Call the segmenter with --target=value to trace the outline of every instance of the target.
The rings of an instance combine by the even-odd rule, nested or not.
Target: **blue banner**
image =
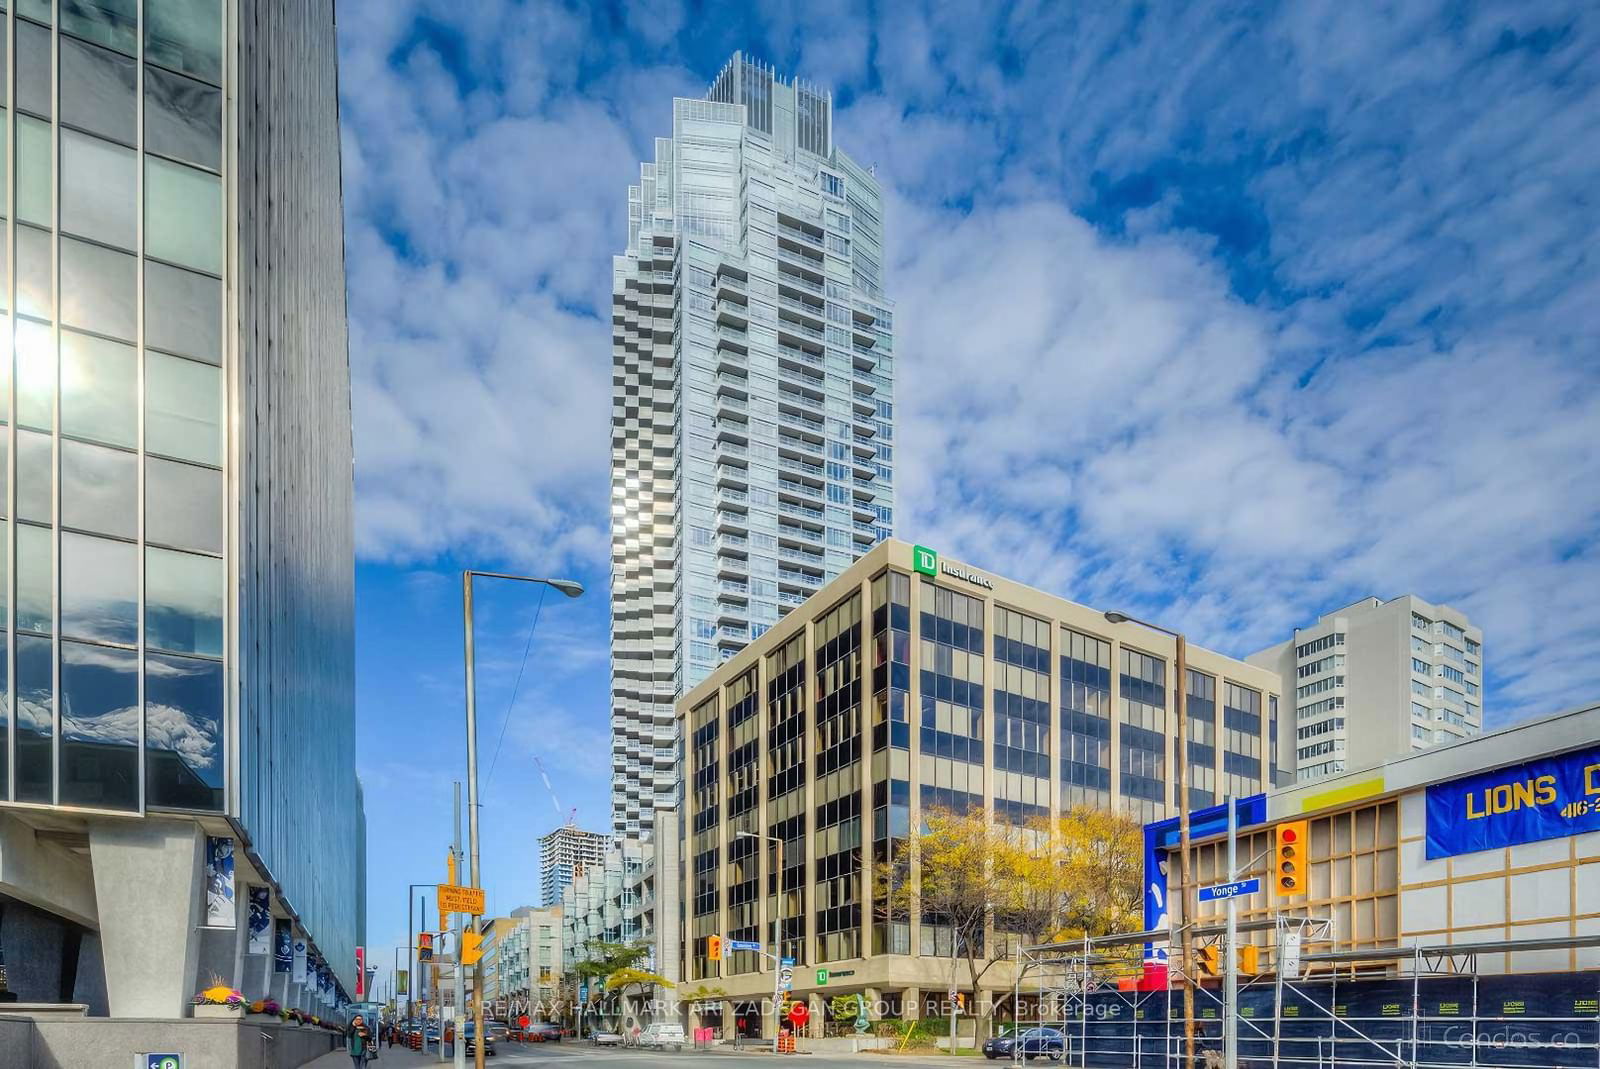
[[[1426,791],[1426,853],[1429,860],[1600,830],[1600,745],[1558,756],[1524,763],[1428,787]]]

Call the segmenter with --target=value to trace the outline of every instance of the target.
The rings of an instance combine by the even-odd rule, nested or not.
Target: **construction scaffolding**
[[[1600,935],[1521,940],[1316,951],[1313,947],[1334,945],[1330,919],[1284,914],[1239,924],[1240,935],[1272,931],[1272,968],[1238,978],[1238,1064],[1243,1069],[1402,1067],[1533,1069],[1600,1068],[1600,973],[1596,971],[1509,974],[1479,972],[1478,957],[1600,946]],[[1075,1066],[1114,1069],[1185,1069],[1182,962],[1174,960],[1146,968],[1177,942],[1173,931],[1146,931],[1019,948],[1012,1002],[1018,1040],[1011,1050],[1015,1065],[1040,1054]],[[1198,977],[1195,990],[1196,1068],[1223,1064],[1224,990],[1214,976]],[[1225,955],[1222,926],[1196,927],[1191,933],[1198,960],[1208,946]]]

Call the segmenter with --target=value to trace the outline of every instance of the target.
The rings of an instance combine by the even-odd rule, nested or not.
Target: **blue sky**
[[[484,593],[480,615],[482,742],[485,766],[485,883],[498,910],[535,897],[536,839],[558,816],[532,762],[542,756],[562,805],[596,829],[608,821],[607,669],[609,262],[625,240],[625,189],[670,123],[670,97],[699,94],[735,48],[836,89],[836,141],[878,172],[888,191],[888,289],[897,300],[898,529],[904,536],[1081,601],[1154,614],[1211,647],[1242,655],[1359,596],[1409,593],[1462,606],[1486,629],[1487,715],[1492,727],[1600,696],[1599,266],[1593,160],[1600,157],[1600,28],[1592,5],[1452,3],[1141,4],[645,4],[575,7],[493,0],[348,0],[340,5],[346,210],[357,465],[360,772],[365,779],[372,850],[369,940],[378,963],[404,938],[403,883],[436,878],[449,830],[450,783],[462,766],[459,568],[467,564],[580,577],[590,595],[546,601],[514,708],[509,704],[537,591],[515,585]]]

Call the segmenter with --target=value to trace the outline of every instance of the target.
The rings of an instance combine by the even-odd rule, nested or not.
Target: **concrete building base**
[[[341,1035],[324,1030],[272,1023],[261,1017],[248,1017],[244,1021],[92,1018],[64,1019],[58,1015],[35,1017],[0,1015],[0,1069],[128,1069],[142,1053],[172,1053],[184,1055],[184,1065],[200,1069],[296,1069],[341,1047]]]
[[[140,821],[97,821],[89,825],[89,842],[99,915],[109,1012],[113,1017],[182,1016],[195,990],[189,989],[198,967],[205,835],[196,822],[149,819]],[[231,966],[222,975],[232,976]]]

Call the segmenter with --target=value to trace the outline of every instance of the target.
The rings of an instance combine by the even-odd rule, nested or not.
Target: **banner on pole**
[[[295,939],[293,943],[293,967],[291,977],[292,982],[302,984],[307,981],[307,945],[304,939]]]
[[[356,996],[358,1000],[364,998],[366,991],[367,972],[365,958],[365,948],[357,945],[355,952],[357,973],[356,978]]]
[[[271,952],[271,936],[270,887],[251,885],[247,893],[249,910],[247,954],[259,955]]]
[[[274,973],[285,974],[291,972],[293,957],[293,946],[291,932],[291,922],[287,919],[277,919],[274,923]]]
[[[207,837],[205,861],[207,901],[205,926],[233,928],[236,924],[235,905],[233,839],[221,837]]]

